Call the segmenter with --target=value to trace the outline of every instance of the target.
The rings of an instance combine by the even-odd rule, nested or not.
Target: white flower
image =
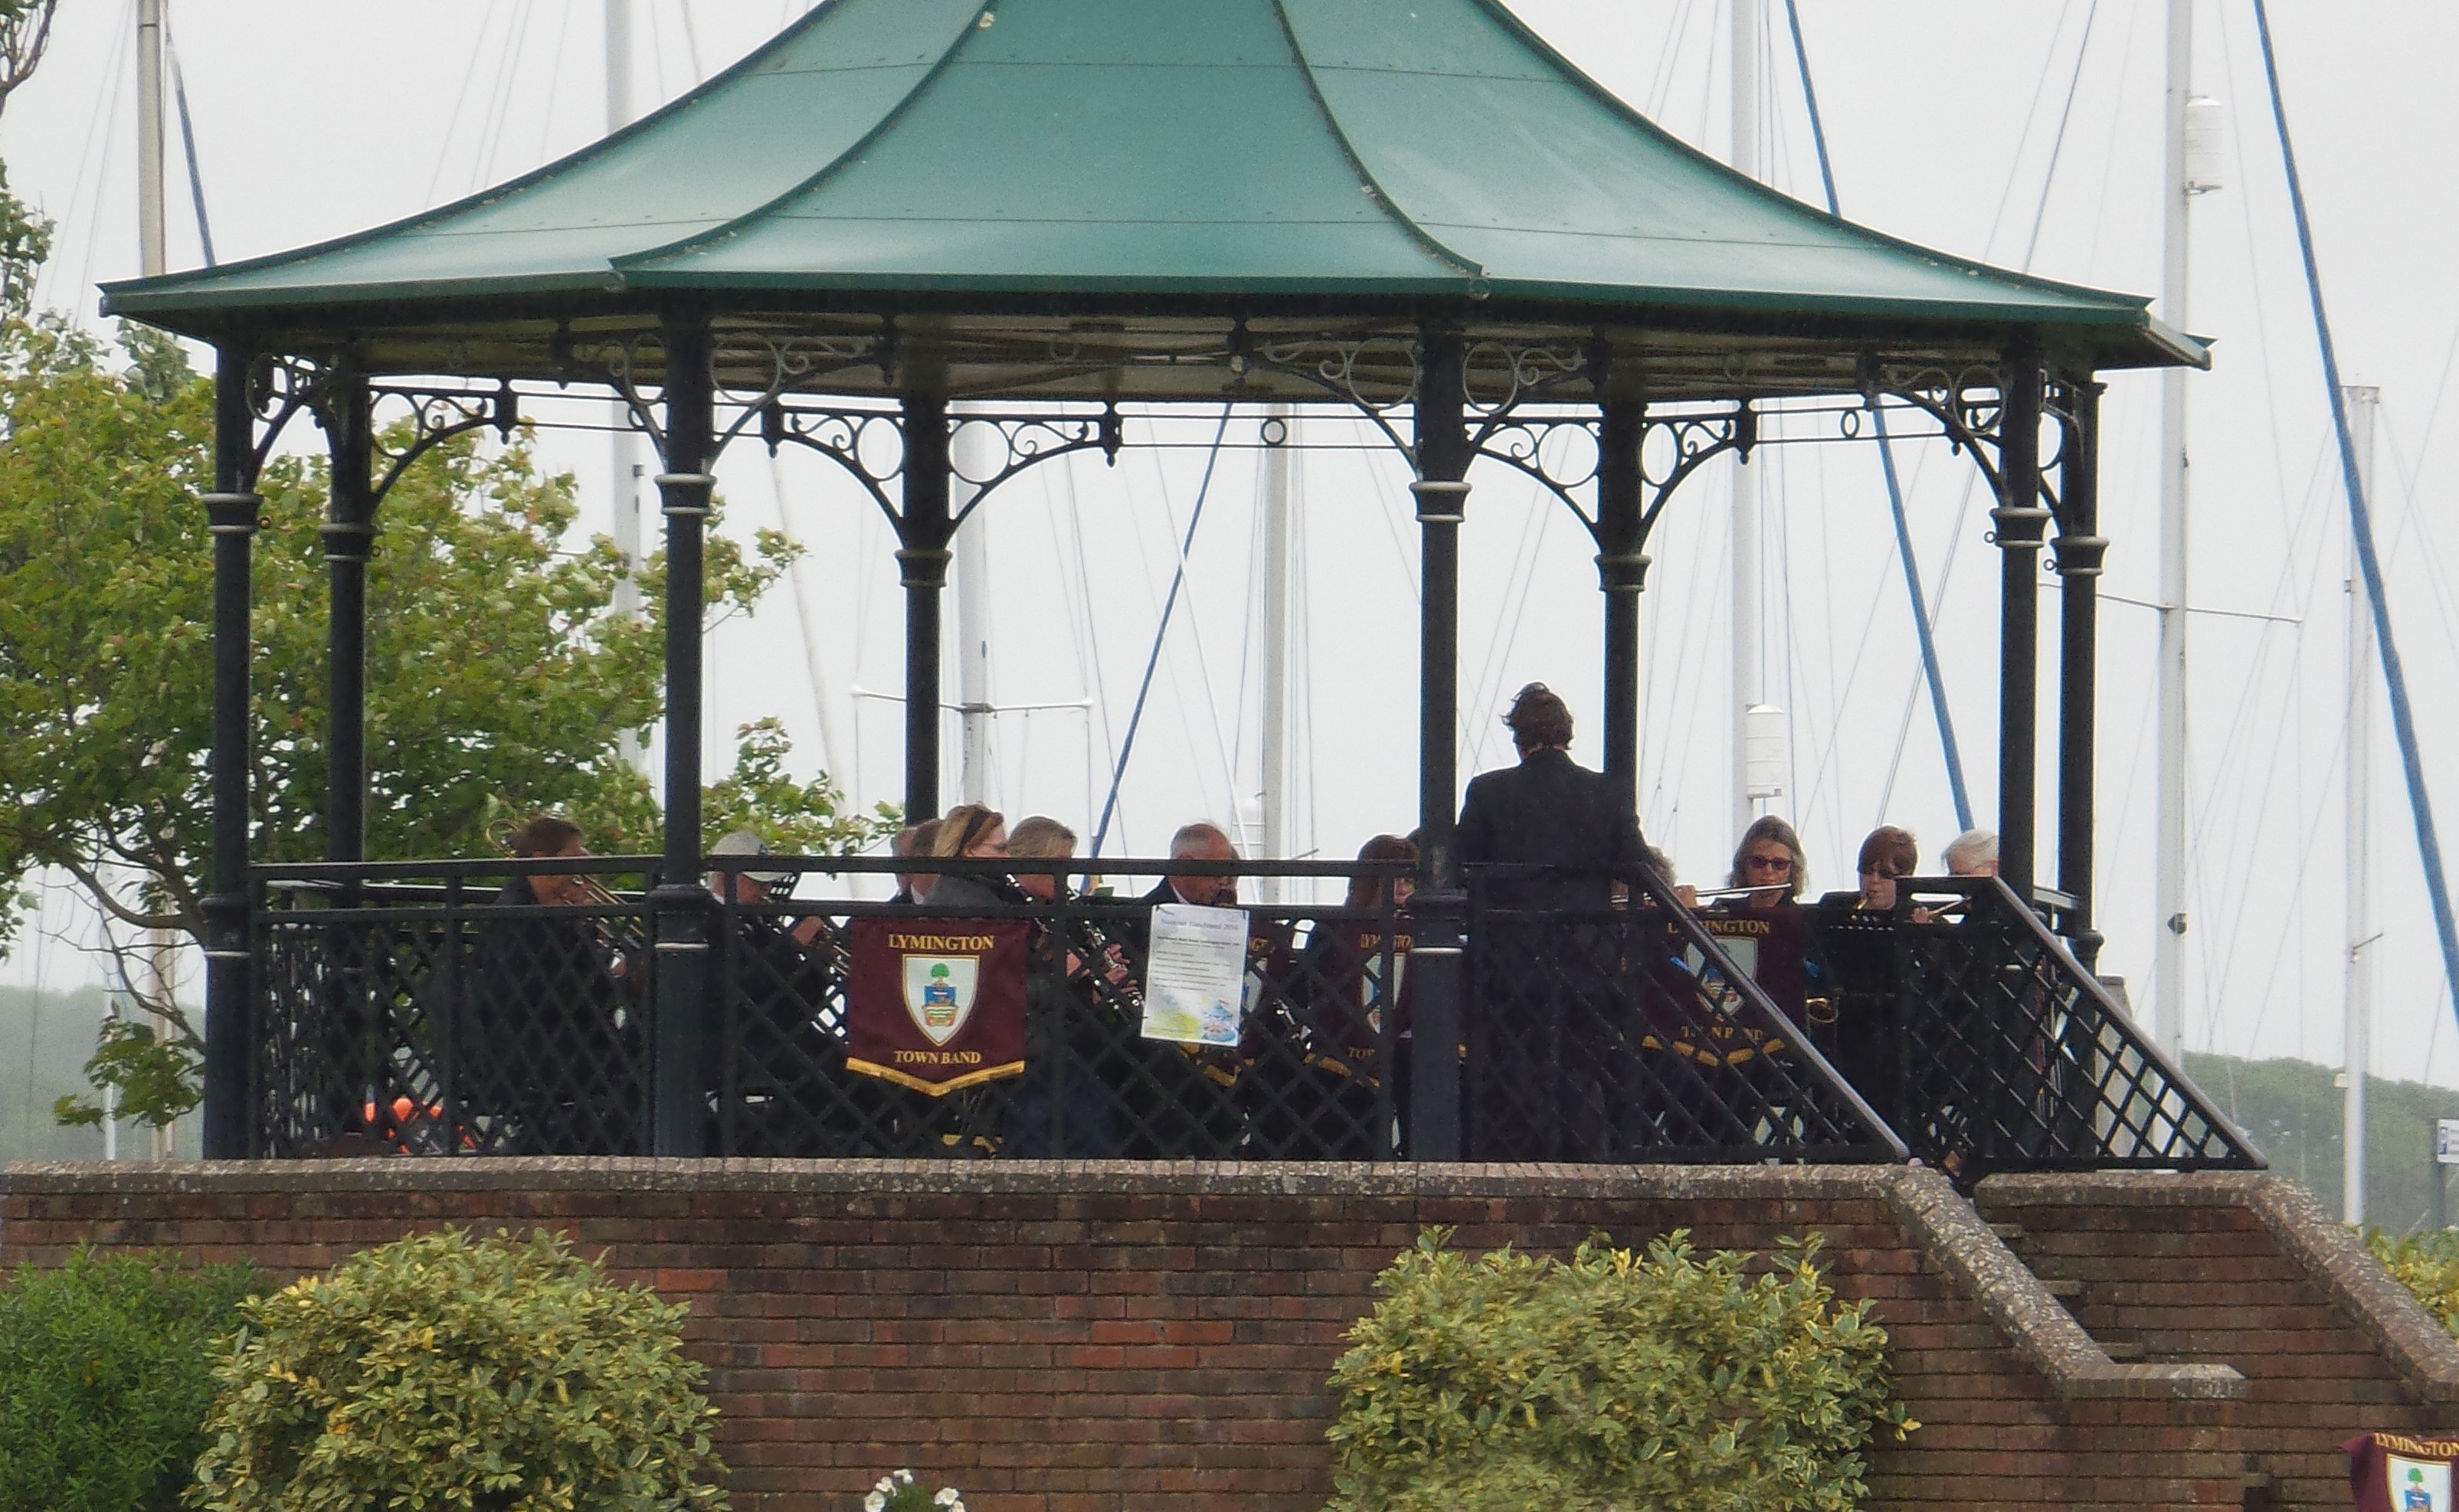
[[[895,1488],[895,1483],[893,1478],[884,1476],[874,1484],[874,1491],[880,1494],[884,1497],[893,1492]]]
[[[914,1483],[915,1479],[911,1470],[901,1468],[893,1472],[893,1478],[899,1485],[910,1485]]]
[[[887,1502],[887,1497],[880,1491],[875,1489],[864,1498],[863,1506],[865,1512],[884,1512]]]
[[[958,1492],[953,1487],[943,1487],[934,1498],[934,1505],[944,1508],[962,1508]]]

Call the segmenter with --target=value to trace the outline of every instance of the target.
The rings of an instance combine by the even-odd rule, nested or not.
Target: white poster
[[[1234,1047],[1239,1042],[1249,926],[1245,911],[1162,903],[1153,908],[1145,985],[1144,1038],[1192,1044]]]

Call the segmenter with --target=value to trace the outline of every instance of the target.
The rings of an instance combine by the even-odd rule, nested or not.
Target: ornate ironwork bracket
[[[961,525],[998,487],[1033,466],[1075,452],[1098,449],[1111,467],[1124,444],[1124,422],[1115,403],[1109,403],[1099,415],[1067,414],[964,415],[954,417],[951,438],[970,428],[986,426],[995,429],[1004,444],[1005,460],[988,478],[974,478],[952,467],[956,476],[974,486],[974,494],[955,515],[954,524]],[[952,457],[961,454],[961,449],[952,446]]]
[[[1228,365],[1238,387],[1251,370],[1268,370],[1304,381],[1353,407],[1405,457],[1415,452],[1409,437],[1394,423],[1393,414],[1416,399],[1424,368],[1415,339],[1399,336],[1375,336],[1354,341],[1303,340],[1285,343],[1258,342],[1242,320],[1232,328]]]
[[[1554,494],[1603,545],[1597,505],[1583,502],[1583,494],[1593,496],[1603,463],[1602,421],[1593,414],[1513,415],[1481,430],[1477,454],[1522,472]],[[1715,457],[1731,452],[1747,458],[1757,440],[1757,412],[1745,403],[1722,412],[1650,415],[1642,425],[1639,462],[1643,507],[1637,546],[1643,545],[1673,494],[1693,473]],[[1547,461],[1548,443],[1561,434],[1574,434],[1586,440],[1577,464],[1569,469]]]
[[[401,400],[410,405],[412,432],[410,441],[397,452],[375,447],[386,467],[371,488],[370,503],[380,503],[411,465],[431,450],[458,436],[482,429],[494,429],[499,438],[508,441],[519,421],[517,395],[508,381],[493,390],[435,389],[371,386],[368,390],[370,409],[388,399]]]
[[[774,398],[760,410],[762,438],[773,456],[782,446],[796,445],[835,461],[861,485],[895,527],[902,524],[902,514],[891,488],[904,473],[906,452],[903,414],[893,410],[797,404]],[[952,416],[951,436],[973,427],[988,428],[1001,437],[1003,458],[996,469],[981,478],[957,471],[954,475],[973,488],[972,495],[951,520],[952,528],[967,519],[998,488],[1031,467],[1075,452],[1097,450],[1113,465],[1124,444],[1124,420],[1115,403],[1097,413],[981,413]],[[884,431],[895,438],[893,466],[880,464],[887,447],[870,439]]]
[[[2004,372],[1994,367],[1970,367],[1963,368],[1894,367],[1865,362],[1863,387],[1866,403],[1874,408],[1881,396],[1897,399],[1936,420],[1953,451],[1969,454],[1994,494],[2005,496],[2001,466]],[[2054,480],[2067,447],[2072,443],[2073,410],[2062,384],[2054,384],[2043,409],[2044,415],[2057,419],[2055,445],[2044,448],[2038,466],[2037,494],[2053,514],[2062,509]]]
[[[895,410],[797,405],[773,400],[760,410],[763,440],[772,457],[787,444],[802,447],[838,463],[867,491],[893,527],[901,530],[902,516],[896,500],[891,496],[890,486],[904,474],[906,451],[902,415]],[[885,447],[866,444],[867,438],[881,434],[893,437],[893,465],[878,466],[873,462]]]
[[[292,359],[263,359],[250,368],[248,403],[258,431],[251,451],[243,462],[243,490],[253,493],[272,451],[291,420],[303,411],[313,410],[323,382],[322,372],[311,365]]]

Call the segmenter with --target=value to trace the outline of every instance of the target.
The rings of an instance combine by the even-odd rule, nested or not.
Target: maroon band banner
[[[2453,1512],[2453,1463],[2459,1460],[2459,1438],[2411,1437],[2398,1434],[2381,1433],[2363,1436],[2342,1445],[2349,1457],[2351,1486],[2357,1512]]]
[[[851,922],[847,1006],[848,1067],[935,1097],[1021,1072],[1024,1068],[1025,971],[1030,925],[1027,920],[925,919],[864,916]]]

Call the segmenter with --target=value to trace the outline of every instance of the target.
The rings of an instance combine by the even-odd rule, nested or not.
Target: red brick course
[[[2123,1186],[2062,1203],[2021,1184],[1984,1186],[1988,1216],[2017,1223],[2040,1270],[2081,1280],[2083,1334],[1935,1173],[1896,1168],[1368,1167],[522,1160],[146,1166],[16,1166],[0,1175],[0,1261],[53,1263],[74,1245],[176,1248],[200,1260],[248,1257],[284,1276],[330,1266],[354,1249],[439,1225],[557,1228],[629,1280],[691,1304],[690,1347],[709,1366],[737,1506],[748,1512],[845,1504],[888,1468],[959,1486],[978,1512],[1073,1512],[1151,1505],[1313,1512],[1330,1494],[1327,1375],[1379,1270],[1428,1224],[1456,1226],[1460,1246],[1565,1252],[1592,1231],[1630,1246],[1678,1227],[1704,1247],[1771,1250],[1780,1237],[1818,1231],[1839,1291],[1876,1301],[1920,1433],[1873,1455],[1874,1504],[1886,1507],[2210,1506],[2264,1505],[2345,1506],[2333,1442],[2364,1427],[2449,1430],[2453,1409],[2386,1353],[2375,1301],[2335,1293],[2255,1212],[2243,1185],[2196,1206],[2132,1204]],[[2140,1343],[2152,1357],[2237,1371],[2113,1364],[2098,1345]]]

